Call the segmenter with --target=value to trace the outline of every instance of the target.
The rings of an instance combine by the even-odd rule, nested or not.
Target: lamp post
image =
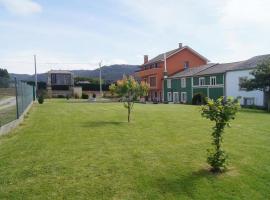
[[[99,71],[99,75],[100,89],[100,96],[102,97],[103,96],[102,89],[102,76],[101,71],[102,63],[102,59],[99,63],[100,73]]]
[[[37,70],[36,59],[36,55],[34,55],[34,60],[35,74],[35,101],[37,98],[37,92],[38,88],[37,81]]]

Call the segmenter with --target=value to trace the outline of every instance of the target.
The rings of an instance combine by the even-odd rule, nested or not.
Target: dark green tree
[[[9,77],[10,79],[8,71],[5,69],[0,68],[0,87],[4,87],[5,88],[9,86]]]
[[[226,168],[227,163],[226,161],[228,156],[222,148],[222,143],[224,130],[226,126],[230,126],[230,121],[235,119],[235,116],[240,106],[238,99],[229,98],[221,97],[215,101],[213,100],[207,99],[207,102],[205,106],[202,106],[202,116],[215,122],[215,124],[213,128],[212,139],[213,137],[212,143],[213,147],[214,148],[206,150],[208,151],[208,156],[207,160],[208,164],[212,167],[211,171],[216,172],[221,172],[225,170]]]
[[[268,111],[270,112],[270,59],[266,60],[265,60],[257,65],[257,67],[249,74],[253,75],[253,78],[248,79],[248,78],[243,79],[240,84],[241,89],[242,88],[244,88],[248,91],[256,90],[260,90],[264,92],[265,100],[265,106],[266,106]]]

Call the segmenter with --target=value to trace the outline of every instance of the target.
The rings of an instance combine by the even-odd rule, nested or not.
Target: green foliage
[[[8,71],[5,69],[0,68],[0,87],[7,88],[9,85],[9,79],[10,79]]]
[[[94,78],[80,77],[75,77],[74,80],[75,83],[82,82],[88,82],[94,84],[99,84],[99,79],[98,78]],[[103,79],[102,82],[103,84]]]
[[[207,160],[208,164],[212,167],[212,171],[215,172],[220,172],[226,169],[227,162],[227,156],[223,149],[222,149],[221,145],[223,137],[224,129],[226,126],[230,126],[230,121],[235,119],[235,116],[240,107],[240,105],[237,99],[221,97],[215,101],[213,100],[207,99],[206,105],[202,107],[202,117],[209,119],[215,122],[215,126],[213,127],[213,131],[212,135],[213,139],[212,144],[215,147],[212,149],[208,149],[208,156]]]
[[[264,92],[266,96],[267,100],[267,103],[268,111],[270,111],[270,59],[266,60],[265,60],[257,65],[257,67],[249,74],[253,75],[253,78],[248,79],[248,78],[242,80],[241,84],[240,82],[240,87],[243,88],[244,88],[248,91],[256,90],[260,90]]]
[[[43,95],[40,95],[38,98],[38,102],[39,104],[43,104],[44,103],[44,99]]]
[[[196,95],[195,93],[192,99],[192,105],[202,105],[206,103],[206,102],[205,98],[206,99],[205,95],[201,93],[197,93]]]
[[[124,76],[122,80],[117,81],[117,85],[113,84],[109,87],[112,94],[116,94],[115,93],[122,99],[122,102],[124,102],[124,107],[128,109],[128,122],[130,122],[130,115],[131,111],[133,108],[134,102],[139,99],[138,98],[142,96],[146,96],[148,94],[149,86],[147,83],[143,82],[139,83],[135,81],[135,79],[131,76],[127,76],[129,77]]]
[[[82,93],[82,99],[88,99],[89,97],[89,95],[85,93]]]

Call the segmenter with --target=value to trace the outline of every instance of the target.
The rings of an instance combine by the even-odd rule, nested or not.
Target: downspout
[[[166,57],[166,53],[164,53],[164,67],[163,82],[162,88],[163,92],[163,98],[162,98],[164,102],[165,98],[165,87],[164,89],[165,82],[168,76],[167,75],[167,64]]]

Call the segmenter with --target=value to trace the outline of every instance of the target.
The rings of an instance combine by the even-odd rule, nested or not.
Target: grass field
[[[0,199],[163,199],[270,199],[270,114],[254,110],[244,110],[239,113],[231,128],[226,130],[224,141],[224,147],[229,155],[229,171],[222,175],[213,175],[208,172],[208,167],[206,163],[206,149],[210,146],[211,122],[201,118],[198,107],[179,105],[152,105],[135,104],[132,116],[132,121],[129,125],[126,121],[126,109],[119,103],[112,104],[70,103],[63,101],[48,101],[41,105],[35,105],[21,126],[11,134],[0,138]]]

